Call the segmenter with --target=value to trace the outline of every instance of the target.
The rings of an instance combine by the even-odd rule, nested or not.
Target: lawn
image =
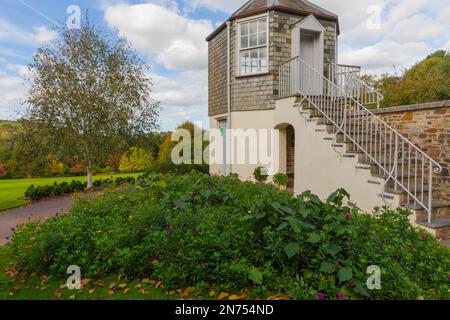
[[[28,179],[6,180],[0,180],[0,212],[9,209],[28,204],[30,202],[24,199],[24,194],[27,189],[30,185],[38,186],[51,185],[55,182],[61,183],[67,181],[65,182],[70,182],[73,180],[86,181],[86,177],[62,177],[60,178],[46,178]],[[136,177],[140,174],[118,174],[116,175],[100,175],[95,177],[94,180],[101,179],[105,179],[109,177],[126,177],[131,176]]]

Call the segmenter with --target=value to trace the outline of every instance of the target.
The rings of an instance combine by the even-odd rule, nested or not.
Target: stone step
[[[450,219],[450,202],[437,200],[433,200],[432,203],[432,219]],[[419,205],[418,204],[410,203],[407,207],[415,211],[417,221],[427,221],[428,219],[428,212]]]
[[[423,227],[431,233],[438,239],[443,240],[450,240],[450,218],[442,218],[438,219],[434,219],[431,224],[426,221],[418,221],[415,223],[422,227]]]

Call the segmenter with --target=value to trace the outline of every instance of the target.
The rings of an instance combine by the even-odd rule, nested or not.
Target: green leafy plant
[[[260,166],[255,169],[253,174],[256,181],[257,181],[260,183],[265,183],[268,179],[267,169],[263,167]]]
[[[98,197],[77,202],[70,214],[40,222],[32,222],[17,229],[12,239],[13,261],[19,271],[45,274],[65,279],[67,266],[76,264],[81,267],[85,276],[94,278],[106,275],[120,274],[132,279],[147,277],[160,280],[168,289],[192,286],[200,283],[213,285],[224,290],[240,290],[251,288],[252,292],[284,292],[294,299],[416,299],[422,297],[429,299],[448,299],[450,260],[450,250],[439,246],[432,236],[410,224],[408,210],[377,209],[373,215],[363,214],[345,205],[349,196],[345,190],[337,190],[324,202],[309,191],[295,197],[270,185],[241,181],[235,176],[220,177],[191,172],[184,175],[152,173],[139,178],[134,185],[111,189]],[[368,266],[378,265],[382,272],[382,290],[368,290],[366,286]]]
[[[273,180],[276,185],[281,188],[284,188],[288,186],[289,178],[286,174],[280,173],[279,173],[274,176]]]

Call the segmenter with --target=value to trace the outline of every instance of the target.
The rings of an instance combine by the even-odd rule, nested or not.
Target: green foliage
[[[67,266],[79,265],[86,276],[99,277],[119,273],[134,279],[145,277],[161,280],[168,287],[179,288],[202,283],[218,285],[223,289],[239,290],[250,287],[257,292],[287,292],[293,299],[315,299],[319,290],[328,299],[336,299],[339,291],[351,298],[387,299],[447,298],[449,287],[447,276],[450,269],[450,254],[447,249],[439,247],[432,237],[412,227],[408,220],[409,211],[378,210],[374,216],[359,213],[343,204],[349,194],[340,189],[324,202],[308,191],[297,197],[268,185],[239,181],[236,176],[215,177],[193,172],[184,176],[151,174],[138,180],[136,184],[106,193],[97,198],[78,202],[70,214],[47,220],[43,223],[33,222],[16,229],[11,246],[14,253],[13,259],[19,270],[48,274],[65,279]],[[371,291],[365,289],[367,267],[378,264],[382,271],[382,289]]]
[[[375,81],[375,85],[385,97],[381,104],[385,107],[431,102],[450,99],[450,54],[441,50],[430,55],[410,68],[405,70],[402,76],[398,76],[382,75],[380,79]]]
[[[143,172],[149,169],[154,162],[152,155],[147,154],[145,150],[136,147],[132,147],[129,151],[122,156],[119,167],[119,171],[125,173],[130,173]]]
[[[263,167],[257,167],[254,171],[253,175],[254,175],[255,180],[259,182],[260,183],[265,183],[268,179],[267,169]]]
[[[200,165],[190,164],[192,165],[187,164],[183,164],[177,165],[171,162],[166,162],[164,163],[154,163],[148,171],[148,173],[155,173],[166,174],[171,173],[179,175],[190,173],[191,171],[195,171],[207,174],[209,174],[209,165],[205,164]]]
[[[289,177],[285,174],[281,173],[279,173],[275,175],[273,179],[274,183],[279,187],[287,187],[289,181]]]
[[[87,187],[87,183],[75,180],[70,183],[66,182],[59,183],[55,182],[53,185],[37,186],[32,185],[26,190],[25,195],[26,198],[35,201],[43,199],[52,196],[59,196],[72,193],[84,191]],[[102,179],[98,179],[94,181],[94,187],[109,186],[120,186],[124,184],[133,184],[137,180],[133,177],[117,177],[114,181],[112,178]]]
[[[25,193],[25,197],[31,200],[35,201],[55,195],[55,196],[59,196],[65,194],[84,191],[88,183],[74,180],[71,183],[63,182],[59,185],[56,181],[53,185],[40,186],[34,187],[36,186],[32,185],[27,189]]]

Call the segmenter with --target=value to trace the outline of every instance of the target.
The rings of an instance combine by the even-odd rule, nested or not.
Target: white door
[[[301,34],[300,45],[300,58],[312,67],[314,68],[315,63],[314,58],[314,38],[312,34]],[[301,68],[301,73],[300,86],[301,92],[310,94],[312,90],[312,83],[311,78],[314,76],[309,68]]]

